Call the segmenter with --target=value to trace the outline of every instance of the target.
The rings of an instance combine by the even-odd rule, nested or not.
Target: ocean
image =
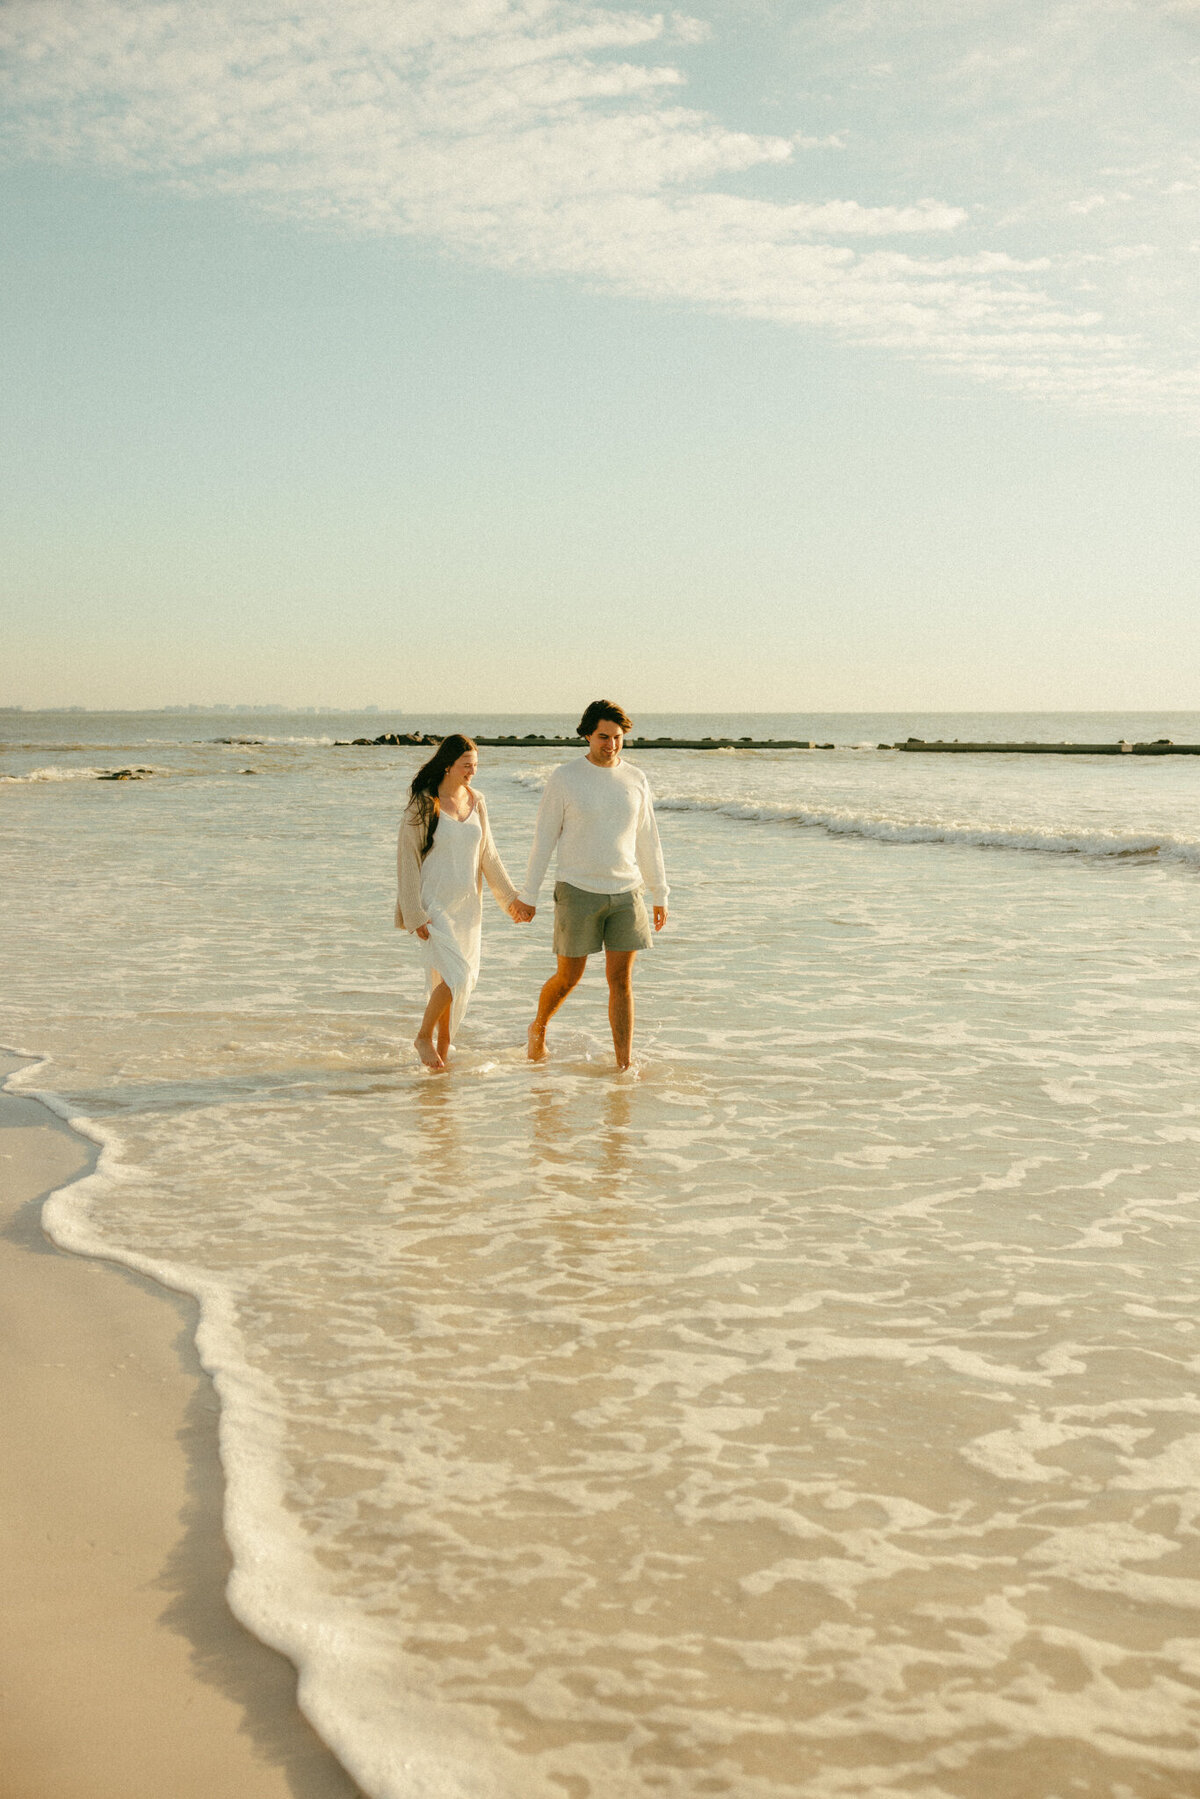
[[[638,963],[636,1070],[613,1072],[602,972],[592,968],[550,1029],[548,1062],[527,1063],[523,1035],[551,961],[549,886],[532,927],[515,928],[486,897],[483,969],[450,1073],[424,1074],[410,1045],[423,999],[418,957],[391,922],[396,824],[421,749],[335,745],[388,730],[563,731],[566,717],[0,713],[0,846],[4,875],[0,1043],[27,1059],[11,1085],[41,1094],[102,1148],[96,1172],[50,1198],[43,1221],[58,1244],[132,1266],[200,1301],[199,1350],[218,1390],[234,1612],[298,1665],[300,1705],[372,1799],[1173,1799],[1200,1789],[1200,758],[911,756],[877,747],[904,738],[1200,741],[1200,714],[639,717],[645,734],[792,736],[837,744],[818,751],[627,752],[653,784],[672,891],[669,927]],[[502,856],[519,879],[545,775],[567,751],[483,749],[479,775]]]

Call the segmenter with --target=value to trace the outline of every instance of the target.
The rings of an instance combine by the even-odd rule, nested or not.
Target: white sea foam
[[[1046,792],[1027,785],[1022,796],[1032,800],[1027,817],[986,815],[988,798],[1012,801],[1012,792],[985,779],[970,796],[976,816],[964,816],[960,809],[947,815],[946,800],[964,793],[963,770],[925,767],[899,790],[875,777],[865,790],[859,780],[846,781],[843,762],[829,765],[830,781],[797,773],[794,766],[758,753],[749,771],[745,754],[739,758],[739,784],[747,797],[679,787],[679,763],[660,754],[642,759],[651,773],[659,812],[705,813],[753,825],[817,828],[833,836],[862,838],[889,844],[926,844],[1119,859],[1149,858],[1200,866],[1200,838],[1177,828],[1132,829],[1120,810],[1106,818],[1064,818],[1061,799],[1055,809],[1060,817],[1054,824],[1036,814],[1046,811]],[[857,805],[814,804],[801,797],[767,797],[775,792],[816,787],[834,791],[851,785]],[[512,772],[512,783],[534,792],[542,791],[552,764]],[[1172,824],[1195,817],[1189,784]],[[693,779],[698,761],[711,766],[711,752],[697,752],[692,760]]]
[[[253,735],[234,735],[198,740],[204,744],[237,748],[277,745],[307,747],[332,747],[339,741],[331,736],[257,734]]]
[[[0,773],[0,782],[19,784],[36,783],[60,783],[89,780],[120,778],[140,779],[168,773],[166,769],[146,766],[88,767],[73,766],[63,767],[50,765],[25,772],[12,774]]]
[[[919,819],[902,820],[831,810],[816,810],[779,803],[743,804],[712,797],[673,797],[667,792],[656,799],[657,810],[707,812],[752,823],[785,824],[818,827],[834,835],[858,836],[888,843],[947,843],[973,847],[1110,857],[1151,856],[1188,863],[1200,864],[1200,839],[1157,838],[1143,833],[1102,831],[1052,832],[1015,826],[961,824]]]

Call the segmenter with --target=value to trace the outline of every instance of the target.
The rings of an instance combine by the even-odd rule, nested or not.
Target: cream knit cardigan
[[[394,926],[411,932],[430,922],[430,916],[421,903],[421,847],[423,828],[414,804],[410,802],[400,824],[397,849],[398,892],[394,915]],[[482,894],[484,877],[497,901],[505,910],[518,895],[498,853],[491,833],[485,801],[480,793],[474,792],[474,799],[482,830],[481,851],[476,870],[477,891]]]

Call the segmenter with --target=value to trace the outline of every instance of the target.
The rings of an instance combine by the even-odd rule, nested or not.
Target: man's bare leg
[[[440,979],[430,996],[414,1044],[423,1064],[432,1069],[441,1069],[446,1066],[443,1055],[435,1045],[434,1038],[435,1029],[443,1037],[447,1049],[449,1041],[449,1012],[452,1001],[451,988]]]
[[[545,1031],[550,1020],[582,977],[588,958],[558,956],[556,971],[543,986],[539,998],[537,1014],[528,1031],[528,1058],[538,1062],[545,1057]]]
[[[606,954],[606,972],[609,989],[609,1018],[618,1069],[625,1070],[631,1065],[635,1010],[632,980],[636,951],[621,952],[608,950]]]

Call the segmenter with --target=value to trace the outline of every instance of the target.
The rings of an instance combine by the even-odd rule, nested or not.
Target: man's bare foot
[[[528,1059],[535,1061],[543,1060],[546,1056],[545,1039],[545,1027],[540,1025],[536,1021],[528,1028]]]
[[[418,1035],[414,1040],[414,1045],[422,1063],[428,1068],[435,1070],[443,1070],[446,1065],[444,1061],[437,1051],[431,1038]]]

